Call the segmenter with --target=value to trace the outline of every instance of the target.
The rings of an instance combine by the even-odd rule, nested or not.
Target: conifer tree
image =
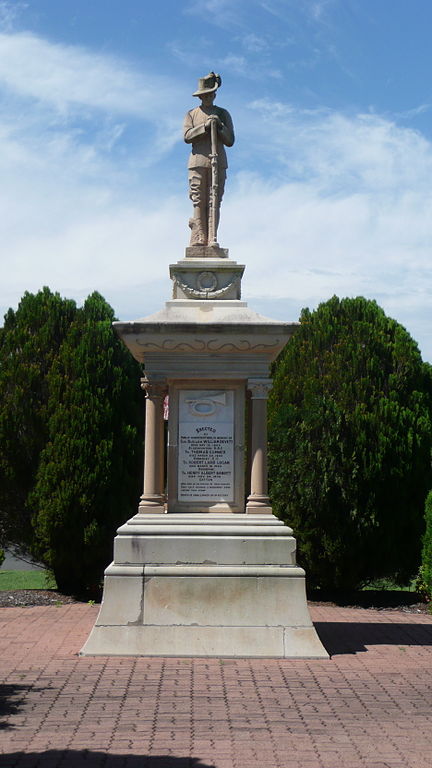
[[[47,376],[76,312],[76,302],[62,298],[45,287],[36,294],[26,292],[16,310],[9,309],[5,317],[4,327],[0,329],[0,524],[2,541],[29,546],[32,540],[31,511],[28,505],[28,496],[33,487],[41,450],[47,441],[47,409],[48,397]]]
[[[40,459],[35,488],[31,500],[35,511],[34,528],[37,542],[34,552],[53,570],[59,589],[65,592],[78,594],[96,589],[101,580],[104,568],[111,559],[113,538],[116,527],[132,515],[137,504],[141,487],[142,445],[141,423],[143,414],[142,393],[139,386],[140,368],[112,330],[113,310],[98,293],[93,293],[78,311],[48,375],[49,404],[48,439]]]
[[[432,407],[431,367],[422,362],[417,346],[404,328],[386,315],[376,303],[360,297],[340,300],[335,296],[312,312],[303,309],[300,327],[276,363],[269,410],[271,490],[276,513],[294,528],[299,548],[299,562],[305,566],[311,586],[350,588],[374,578],[390,576],[402,583],[417,571],[420,557],[424,498],[431,485]]]

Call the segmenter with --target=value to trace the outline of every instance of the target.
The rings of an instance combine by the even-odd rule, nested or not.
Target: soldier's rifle
[[[211,152],[210,156],[211,166],[211,181],[209,205],[209,224],[208,228],[209,236],[208,241],[209,245],[217,245],[217,221],[219,185],[218,174],[217,134],[217,123],[218,121],[216,117],[212,117],[210,126],[211,138]]]

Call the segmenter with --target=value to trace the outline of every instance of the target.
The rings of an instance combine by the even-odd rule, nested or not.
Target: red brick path
[[[76,604],[68,606],[0,609],[0,692],[3,696],[0,712],[0,768],[286,768],[432,768],[432,617],[404,613],[312,606],[311,613],[322,639],[333,658],[329,661],[127,658],[79,658],[77,654],[93,625],[98,607]]]

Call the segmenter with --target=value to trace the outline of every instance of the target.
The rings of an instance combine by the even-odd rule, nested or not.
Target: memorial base
[[[135,655],[139,656],[328,658],[327,653],[321,643],[311,621],[306,603],[304,571],[295,564],[295,540],[290,529],[272,515],[194,514],[137,515],[118,530],[114,545],[114,562],[106,569],[103,600],[96,623],[80,655]]]

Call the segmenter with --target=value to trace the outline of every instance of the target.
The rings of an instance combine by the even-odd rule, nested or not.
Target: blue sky
[[[372,297],[411,332],[426,359],[432,361],[431,249],[432,243],[432,105],[431,52],[432,4],[427,0],[162,0],[154,4],[143,0],[0,0],[0,186],[1,255],[0,313],[17,304],[25,290],[35,291],[44,285],[80,302],[95,288],[105,296],[121,319],[139,318],[159,309],[170,296],[168,265],[183,257],[188,240],[189,201],[187,195],[186,166],[189,149],[181,140],[183,114],[197,103],[192,97],[198,78],[213,69],[223,76],[217,103],[232,112],[237,142],[229,152],[229,172],[218,239],[236,261],[247,264],[242,291],[252,308],[277,319],[296,320],[302,307],[312,307],[334,295]]]

